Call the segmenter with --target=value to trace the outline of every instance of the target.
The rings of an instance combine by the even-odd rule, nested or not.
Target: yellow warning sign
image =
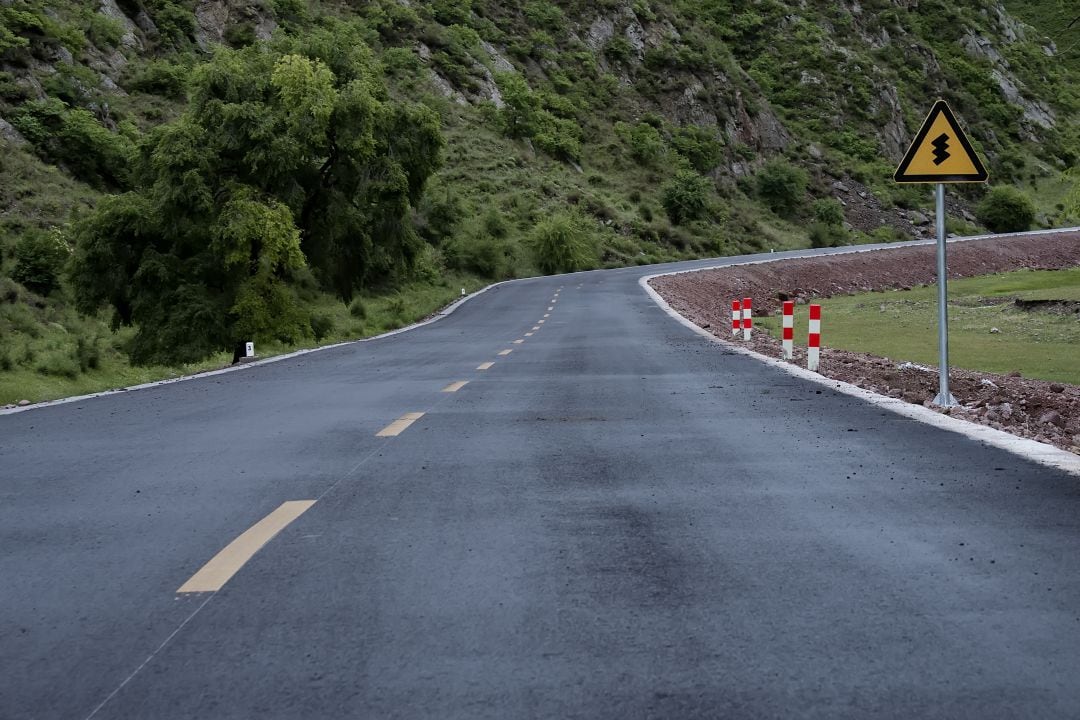
[[[899,183],[932,183],[987,182],[988,173],[958,123],[947,103],[940,99],[934,106],[894,175],[894,180]]]

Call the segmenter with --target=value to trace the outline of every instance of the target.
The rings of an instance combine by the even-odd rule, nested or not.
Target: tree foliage
[[[1030,198],[1023,192],[1010,186],[994,186],[976,208],[976,216],[987,228],[996,233],[1017,232],[1029,230],[1035,218],[1035,207]]]
[[[283,37],[237,50],[219,49],[211,61],[198,67],[190,81],[190,105],[179,119],[156,129],[143,141],[134,170],[136,190],[107,200],[77,228],[78,248],[72,275],[80,308],[88,312],[107,304],[116,310],[116,322],[139,327],[131,356],[137,363],[193,361],[245,339],[294,341],[313,333],[308,319],[301,311],[295,288],[311,275],[346,300],[362,287],[406,274],[423,246],[408,217],[421,195],[427,180],[440,164],[443,142],[437,115],[425,107],[391,102],[370,52],[353,25],[331,21],[297,39]]]
[[[781,158],[775,158],[765,163],[757,174],[757,188],[759,196],[775,213],[784,216],[791,216],[796,212],[803,202],[809,180],[808,173],[803,169]]]
[[[662,199],[665,210],[672,222],[676,225],[703,217],[708,205],[708,195],[711,183],[708,179],[691,170],[679,170],[674,179],[664,185],[662,191],[663,195]]]
[[[595,266],[596,258],[595,242],[585,220],[575,213],[561,213],[544,220],[537,225],[531,237],[531,244],[538,268],[546,274],[584,270]]]

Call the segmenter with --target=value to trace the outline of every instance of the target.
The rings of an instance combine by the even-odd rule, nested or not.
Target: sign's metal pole
[[[939,395],[934,399],[934,404],[941,407],[956,407],[958,403],[950,392],[949,387],[947,282],[946,212],[945,207],[945,185],[940,183],[936,187],[936,212],[938,291],[940,368]]]

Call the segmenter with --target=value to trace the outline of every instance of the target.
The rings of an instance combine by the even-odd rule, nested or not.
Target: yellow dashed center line
[[[506,349],[498,353],[499,356],[506,356],[510,355],[513,351],[512,349]]]
[[[180,593],[216,592],[228,582],[253,556],[275,536],[314,504],[314,500],[286,502],[239,536],[223,549],[176,591]]]
[[[544,315],[545,320],[546,319],[550,317],[550,313],[548,313]]]
[[[533,332],[538,331],[540,328],[538,324],[536,327],[535,325],[532,329]]]
[[[529,333],[525,333],[525,337],[531,337],[535,334],[532,332],[527,332]]]
[[[545,323],[545,320],[541,319],[543,320],[538,321],[538,325],[539,324],[541,325]]]
[[[468,381],[458,381],[449,385],[441,391],[447,393],[454,393],[458,391],[468,384]]]
[[[549,306],[547,309],[549,312],[553,310],[553,306]]]
[[[477,367],[477,371],[485,371],[491,368],[494,364],[494,362],[486,362]]]
[[[404,415],[377,433],[376,437],[394,437],[399,435],[406,429],[425,415],[421,412],[413,412]]]
[[[524,343],[524,341],[523,339],[519,339],[512,342],[515,344],[519,345]]]

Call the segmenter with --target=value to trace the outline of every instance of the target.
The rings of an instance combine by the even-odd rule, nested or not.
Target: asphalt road
[[[836,717],[957,718],[1080,717],[1080,479],[926,426],[723,350],[673,321],[643,293],[636,280],[652,268],[592,273],[499,285],[438,322],[406,333],[238,372],[0,417],[0,718],[682,718]],[[285,502],[315,501],[214,592],[177,592],[216,554]],[[425,413],[398,433],[376,436],[406,413]]]

